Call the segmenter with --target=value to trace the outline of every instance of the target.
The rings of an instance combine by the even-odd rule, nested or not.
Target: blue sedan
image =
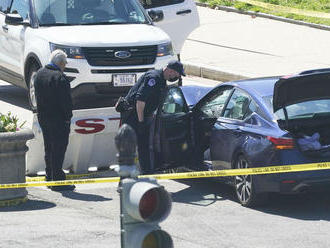
[[[305,72],[294,76],[261,78],[222,83],[214,88],[197,86],[169,87],[154,120],[151,138],[151,154],[154,170],[161,170],[183,166],[193,170],[214,170],[298,164],[325,161],[329,161],[330,157],[330,90],[330,69]],[[239,202],[244,206],[253,207],[266,201],[270,192],[301,192],[309,189],[324,188],[330,183],[330,170],[313,171],[251,176],[236,176],[230,180],[234,185]]]

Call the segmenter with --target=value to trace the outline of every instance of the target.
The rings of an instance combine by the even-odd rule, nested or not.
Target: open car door
[[[159,10],[163,11],[164,15],[163,20],[155,23],[155,24],[167,33],[170,37],[172,41],[175,54],[179,54],[182,48],[185,41],[191,32],[199,26],[199,17],[196,5],[194,0],[140,0],[143,6],[147,11],[154,10]]]
[[[158,110],[154,124],[154,132],[152,144],[152,149],[151,153],[153,157],[153,166],[154,170],[159,170],[163,169],[181,167],[186,165],[191,157],[192,148],[191,125],[191,118],[192,116],[183,94],[180,88],[175,86],[169,88],[164,94],[163,101],[162,101]]]

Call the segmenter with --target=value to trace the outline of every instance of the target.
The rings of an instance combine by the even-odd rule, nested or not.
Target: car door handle
[[[2,28],[4,32],[8,32],[8,28],[7,25],[3,25]]]
[[[177,15],[183,15],[191,13],[193,11],[190,9],[186,9],[188,10],[184,10],[176,12]]]

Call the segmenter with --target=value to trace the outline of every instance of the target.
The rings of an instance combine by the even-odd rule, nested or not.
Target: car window
[[[200,111],[206,116],[212,118],[216,118],[220,117],[222,110],[226,102],[232,91],[231,87],[230,89],[226,88],[228,89],[221,90],[219,91],[209,99],[201,106]]]
[[[293,104],[286,107],[287,112],[288,116],[289,119],[308,118],[312,118],[317,115],[326,115],[330,114],[330,100],[328,99],[322,99],[320,100],[306,101],[301,103]],[[283,109],[280,109],[274,113],[276,119],[284,120],[285,118],[284,112]],[[265,100],[269,106],[270,109],[273,113],[273,106],[272,99],[273,101],[273,96],[264,97]]]
[[[274,113],[274,115],[276,119],[283,119],[283,120],[285,119],[285,115],[284,114],[283,109],[278,110],[275,114],[273,110],[273,95],[269,95],[271,96],[267,96],[263,97],[264,100],[267,106],[271,113]]]
[[[37,17],[40,25],[75,25],[108,24],[130,24],[149,23],[140,4],[135,0],[59,0],[34,0]]]
[[[291,119],[300,118],[312,118],[313,116],[325,114],[329,114],[330,112],[330,100],[326,99],[322,100],[320,100],[308,101],[296,104],[291,105],[286,107],[288,113],[288,117]]]
[[[248,110],[251,111],[249,108],[250,102],[250,98],[248,94],[240,90],[236,89],[232,95],[223,113],[223,117],[232,119],[243,120],[248,112]]]
[[[170,5],[176,4],[184,2],[184,0],[140,0],[141,3],[145,9],[160,7]]]
[[[15,14],[19,14],[24,20],[29,18],[29,0],[13,0],[12,5],[10,9],[10,13]]]
[[[251,100],[249,105],[248,105],[246,113],[244,115],[243,119],[247,118],[248,117],[253,113],[256,113],[257,112],[259,108],[257,104],[256,105],[255,101]]]
[[[183,113],[188,112],[188,110],[185,102],[184,97],[181,91],[177,88],[170,88],[165,98],[164,103],[162,107],[162,113],[165,114],[170,114]]]
[[[0,12],[7,13],[8,11],[12,0],[1,0],[0,3]]]
[[[270,120],[268,116],[264,113],[261,107],[253,100],[251,100],[246,113],[245,112],[245,116],[242,118],[245,119],[249,117],[254,113],[258,114],[260,116],[266,120]]]

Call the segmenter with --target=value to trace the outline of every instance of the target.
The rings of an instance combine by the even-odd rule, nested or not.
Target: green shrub
[[[280,4],[279,0],[265,0],[264,2],[272,4],[279,5]]]
[[[18,119],[17,117],[12,115],[9,111],[7,115],[0,113],[0,132],[15,132],[22,128],[26,121],[24,122],[20,125],[18,125]]]

